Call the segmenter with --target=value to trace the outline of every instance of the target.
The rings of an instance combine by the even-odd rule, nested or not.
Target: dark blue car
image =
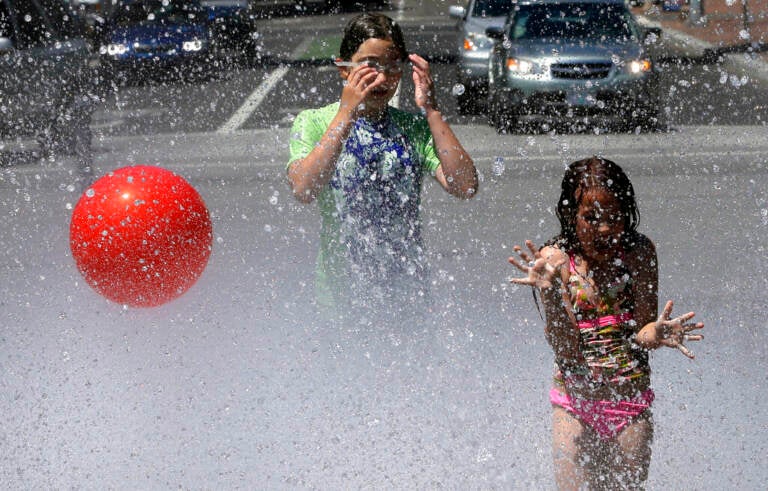
[[[106,76],[116,76],[141,73],[153,74],[173,67],[178,75],[184,75],[185,70],[200,71],[213,60],[213,46],[207,12],[198,1],[180,0],[130,0],[117,3],[106,22],[100,38],[99,51]]]

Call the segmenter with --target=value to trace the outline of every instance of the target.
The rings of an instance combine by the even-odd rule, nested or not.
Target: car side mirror
[[[466,10],[464,7],[455,5],[449,7],[449,16],[453,18],[462,19],[464,19],[466,15]]]
[[[13,50],[14,46],[12,40],[9,38],[0,36],[0,53],[5,53]]]
[[[646,44],[651,44],[657,42],[662,36],[662,29],[659,27],[646,27],[643,31],[643,42]]]
[[[494,26],[486,28],[486,34],[490,39],[497,40],[503,40],[505,33],[504,27]]]

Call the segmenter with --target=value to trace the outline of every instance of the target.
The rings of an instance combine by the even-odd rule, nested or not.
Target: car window
[[[557,39],[626,39],[636,36],[633,25],[625,8],[612,4],[572,4],[523,5],[516,14],[511,32],[512,39],[534,39],[538,38]]]
[[[17,13],[18,30],[16,42],[19,48],[27,48],[40,46],[44,46],[50,44],[51,40],[56,38],[56,34],[53,30],[38,2],[31,0],[14,0],[13,5]]]
[[[511,2],[508,0],[478,0],[474,5],[472,13],[473,17],[491,17],[506,16],[511,7]]]

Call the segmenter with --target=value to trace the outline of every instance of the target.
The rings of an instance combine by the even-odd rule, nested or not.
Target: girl
[[[461,145],[438,109],[428,62],[418,55],[407,53],[400,26],[383,14],[367,13],[352,19],[346,27],[336,63],[343,82],[340,101],[322,108],[302,111],[296,118],[292,131],[288,176],[295,198],[306,203],[318,199],[322,220],[321,239],[316,278],[317,302],[337,313],[356,308],[386,312],[416,309],[426,295],[425,267],[419,217],[420,193],[423,173],[428,172],[452,195],[468,199],[477,192],[478,181],[473,161]],[[412,63],[416,105],[423,114],[415,115],[388,106],[404,73],[406,62]]]
[[[636,231],[639,215],[632,185],[620,166],[608,160],[595,157],[572,163],[565,172],[556,214],[562,231],[539,250],[531,241],[526,241],[528,252],[515,245],[519,258],[510,257],[509,262],[528,276],[512,279],[513,283],[532,286],[540,294],[546,317],[545,335],[555,354],[554,384],[549,396],[553,406],[553,454],[556,481],[559,489],[617,489],[642,487],[648,473],[653,427],[650,407],[654,397],[650,384],[649,350],[664,346],[675,348],[692,359],[694,357],[683,342],[701,340],[702,336],[691,331],[703,328],[703,323],[692,323],[693,312],[671,319],[672,301],[668,302],[657,318],[658,273],[656,252],[652,241]]]

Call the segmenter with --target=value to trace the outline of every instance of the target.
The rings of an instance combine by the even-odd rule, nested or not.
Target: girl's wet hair
[[[379,13],[363,13],[349,21],[344,31],[344,35],[340,47],[340,57],[345,60],[350,60],[351,58],[365,41],[372,38],[392,41],[395,47],[400,53],[401,61],[407,60],[407,51],[405,45],[404,37],[400,26],[393,20],[387,16]]]
[[[596,157],[592,157],[571,163],[566,170],[561,187],[561,195],[558,202],[556,213],[561,226],[561,233],[551,242],[567,249],[578,248],[579,242],[576,236],[576,216],[580,199],[587,191],[599,189],[612,193],[618,201],[624,221],[623,245],[627,249],[631,248],[637,235],[636,231],[640,219],[633,187],[628,177],[619,165],[607,159]]]

